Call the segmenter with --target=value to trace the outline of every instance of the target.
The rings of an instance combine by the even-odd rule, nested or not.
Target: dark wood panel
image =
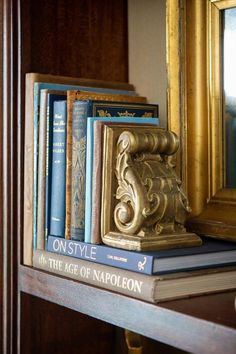
[[[150,338],[139,335],[139,339],[137,343],[136,342],[134,347],[132,348],[139,348],[140,344],[142,347],[142,354],[183,354],[188,352],[186,352],[181,350],[165,344],[151,339]],[[125,337],[125,333],[124,329],[117,327],[116,328],[116,352],[111,354],[128,354],[128,348]],[[137,349],[136,349],[136,353],[138,353]]]
[[[70,352],[70,354],[75,354],[79,353],[88,354],[128,354],[128,348],[126,344],[124,330],[121,328],[113,326],[105,322],[95,319],[41,299],[27,294],[22,294],[21,301],[21,335],[22,339],[21,346],[21,353],[28,354],[52,354],[64,354]],[[143,354],[152,354],[156,353],[165,354],[180,354],[185,352],[142,336],[140,336],[140,343],[143,348]]]
[[[87,316],[49,302],[27,295],[23,295],[21,299],[22,324],[21,329],[21,334],[22,338],[21,345],[21,353],[28,354],[63,354],[67,353],[74,354],[80,353],[87,354],[108,354],[115,353],[115,327],[106,323]]]
[[[40,0],[36,1],[24,0],[21,3],[22,31],[22,55],[24,71],[38,72],[51,74],[91,78],[114,81],[128,81],[128,56],[127,33],[127,0]]]
[[[191,301],[185,300],[180,300],[159,305],[150,304],[113,293],[60,277],[53,276],[53,275],[30,268],[22,266],[20,268],[20,286],[22,291],[56,303],[77,311],[138,333],[151,338],[192,353],[206,353],[222,354],[222,352],[235,353],[236,341],[236,321],[235,310],[233,306],[236,292],[232,292],[192,298]],[[226,321],[225,317],[219,314],[229,313],[230,321]],[[187,313],[184,312],[185,303],[189,305]],[[208,315],[211,320],[213,322],[208,322]],[[75,298],[74,294],[80,295]],[[230,303],[230,310],[227,309]],[[205,313],[207,307],[208,313]]]
[[[6,354],[14,353],[16,349],[15,343],[16,341],[16,305],[17,295],[16,291],[17,277],[17,181],[17,78],[17,56],[14,50],[14,46],[16,42],[15,20],[16,10],[16,3],[12,0],[2,0],[0,6],[0,45],[1,49],[0,60],[0,108],[0,180],[0,275],[0,311],[1,315],[0,326],[1,333],[0,334],[0,352]]]

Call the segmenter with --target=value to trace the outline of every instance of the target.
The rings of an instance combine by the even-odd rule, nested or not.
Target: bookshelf
[[[0,246],[1,272],[0,279],[0,304],[1,312],[0,325],[1,333],[0,337],[2,353],[52,353],[52,347],[54,353],[78,353],[78,334],[85,353],[127,353],[124,345],[121,350],[114,350],[114,343],[121,345],[119,341],[117,327],[130,329],[145,336],[145,351],[150,354],[156,351],[172,353],[180,353],[184,351],[216,353],[232,353],[236,345],[235,292],[170,302],[159,305],[153,305],[37,270],[22,265],[23,172],[24,120],[24,76],[26,72],[36,72],[128,82],[127,8],[125,0],[112,1],[72,0],[42,0],[38,1],[22,0],[3,0],[0,5],[1,20],[0,25],[2,35],[0,39],[1,47],[0,62],[2,69],[0,74],[1,90],[1,118],[0,122],[1,140],[1,163],[0,176],[2,181],[0,190],[1,212],[0,223],[2,239]],[[97,336],[94,344],[90,343],[95,331]],[[163,346],[160,342],[164,343],[169,346]]]
[[[48,273],[21,266],[19,278],[20,286],[20,291],[33,295],[37,297],[66,307],[117,326],[128,329],[148,337],[156,340],[192,353],[221,353],[225,351],[228,353],[234,353],[236,341],[236,323],[234,303],[236,292],[233,292],[197,297],[189,299],[167,302],[159,305],[154,305],[114,293],[69,280],[61,277],[54,276]],[[79,298],[74,296],[75,293],[80,294]],[[170,350],[165,353],[173,353]]]

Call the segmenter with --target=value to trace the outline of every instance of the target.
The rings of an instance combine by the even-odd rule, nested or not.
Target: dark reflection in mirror
[[[224,94],[223,107],[224,144],[223,143],[224,149],[224,184],[226,188],[236,188],[236,7],[225,10],[222,11],[223,21],[223,89]]]

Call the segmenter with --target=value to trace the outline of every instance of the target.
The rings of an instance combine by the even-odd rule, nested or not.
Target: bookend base
[[[114,247],[120,248],[128,250],[141,251],[146,251],[166,249],[175,248],[189,247],[198,246],[202,244],[202,240],[197,234],[191,233],[186,232],[173,234],[165,234],[153,236],[146,236],[144,237],[136,235],[129,235],[121,234],[117,232],[111,232],[103,236],[103,242],[108,245]]]

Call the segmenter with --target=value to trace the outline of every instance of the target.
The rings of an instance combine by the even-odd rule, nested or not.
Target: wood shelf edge
[[[236,330],[216,323],[210,322],[200,318],[194,317],[178,311],[173,308],[171,309],[157,305],[148,303],[92,286],[69,279],[58,276],[32,268],[20,265],[19,268],[19,293],[24,292],[43,299],[60,305],[120,327],[128,329],[148,337],[187,351],[194,353],[202,352],[215,354],[225,352],[233,354],[236,346]],[[190,336],[190,331],[195,334]]]

